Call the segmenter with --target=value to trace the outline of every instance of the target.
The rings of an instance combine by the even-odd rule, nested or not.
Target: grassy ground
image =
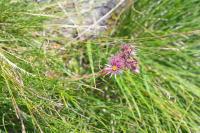
[[[178,132],[183,133],[191,132],[196,133],[200,130],[200,100],[199,56],[200,30],[200,0],[136,0],[131,8],[123,13],[118,26],[114,28],[111,35],[103,38],[75,42],[71,43],[63,38],[55,38],[35,35],[35,30],[39,30],[43,26],[41,22],[46,18],[34,14],[38,14],[37,5],[33,5],[22,2],[12,4],[7,0],[0,0],[0,89],[0,130],[3,132],[59,132],[81,132],[85,133],[92,132],[114,132],[141,133],[145,132],[172,133]],[[105,66],[109,57],[117,51],[122,43],[130,43],[137,47],[137,56],[140,63],[141,73],[136,75],[128,71],[114,78],[104,77],[95,75]],[[57,43],[61,40],[64,44]]]

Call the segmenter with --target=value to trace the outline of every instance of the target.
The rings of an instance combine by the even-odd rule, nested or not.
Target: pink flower
[[[102,72],[103,75],[111,74],[111,76],[113,75],[117,76],[115,75],[122,73],[123,70],[128,69],[135,73],[139,73],[139,68],[138,61],[134,58],[130,56],[132,56],[134,52],[134,48],[131,46],[127,44],[126,44],[121,47],[121,51],[116,55],[110,58],[109,63],[107,66],[107,67],[104,68]]]
[[[134,52],[134,48],[130,45],[126,44],[122,46],[121,49],[121,53],[122,51],[121,55],[125,57],[123,58],[127,58],[130,57]]]
[[[110,58],[112,59],[109,60],[109,64],[113,66],[115,66],[115,65],[119,68],[123,68],[125,64],[125,62],[124,58],[122,58],[120,54],[118,55],[116,55]]]
[[[121,73],[125,66],[125,62],[124,58],[121,57],[120,54],[118,55],[116,55],[112,57],[111,58],[109,61],[109,63],[105,69],[104,67],[104,72],[107,74],[115,75]]]
[[[130,69],[132,72],[139,73],[139,68],[138,61],[136,59],[132,58],[128,58],[126,61],[126,68]]]

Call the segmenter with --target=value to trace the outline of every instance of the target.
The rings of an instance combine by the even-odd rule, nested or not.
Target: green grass
[[[149,0],[135,1],[133,6],[121,15],[119,25],[114,29],[115,33],[107,37],[85,41],[69,43],[66,40],[66,45],[56,44],[47,44],[45,40],[54,40],[53,36],[49,38],[40,36],[34,36],[35,30],[41,30],[43,26],[41,22],[45,19],[39,15],[32,15],[39,13],[34,9],[38,6],[22,2],[10,4],[8,0],[2,0],[0,4],[0,91],[0,131],[5,132],[20,132],[25,129],[28,132],[80,132],[84,133],[93,132],[97,133],[102,132],[114,132],[141,133],[145,132],[172,133],[186,133],[192,132],[197,133],[200,129],[200,123],[199,119],[200,115],[200,83],[199,72],[200,16],[200,2],[196,0]],[[137,49],[137,57],[139,61],[141,72],[136,75],[128,71],[114,78],[95,76],[105,65],[109,57],[117,51],[122,43],[132,43]],[[52,48],[52,45],[66,47],[63,50]]]

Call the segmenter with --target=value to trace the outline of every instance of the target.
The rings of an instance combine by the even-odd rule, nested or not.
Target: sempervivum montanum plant
[[[107,75],[108,74],[116,76],[118,74],[122,73],[124,69],[125,70],[127,70],[128,69],[135,73],[139,73],[139,68],[138,61],[132,56],[135,55],[135,51],[134,47],[128,44],[124,44],[126,45],[122,45],[121,49],[117,54],[113,56],[109,59],[109,63],[107,65],[103,70],[103,73]]]

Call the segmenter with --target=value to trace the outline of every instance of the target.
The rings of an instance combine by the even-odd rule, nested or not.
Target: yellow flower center
[[[118,67],[114,65],[113,67],[112,65],[112,70],[115,71],[119,68]]]

